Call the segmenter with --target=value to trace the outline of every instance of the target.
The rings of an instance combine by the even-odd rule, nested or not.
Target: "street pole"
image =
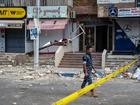
[[[36,70],[39,66],[39,29],[40,31],[39,26],[39,12],[40,4],[40,0],[36,0],[37,12],[36,20],[37,20],[35,24],[35,26],[37,29],[37,36],[35,40],[34,41],[34,67]],[[37,25],[38,25],[38,26],[37,27]]]

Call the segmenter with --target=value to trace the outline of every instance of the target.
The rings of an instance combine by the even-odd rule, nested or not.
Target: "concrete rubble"
[[[75,79],[75,78],[80,80],[82,81],[84,77],[84,75],[82,71],[82,69],[77,72],[67,72],[65,71],[67,70],[62,70],[66,72],[60,72],[59,72],[58,68],[57,68],[53,66],[45,65],[47,66],[43,65],[45,66],[40,66],[38,70],[37,68],[36,71],[33,67],[29,66],[22,65],[20,66],[16,66],[8,65],[6,66],[0,66],[0,78],[9,78],[19,80],[35,80],[43,78],[50,78],[57,79],[58,77],[63,78],[71,79]],[[123,78],[132,79],[136,79],[140,80],[140,67],[139,69],[140,62],[136,62],[138,63],[134,65],[130,68],[122,73],[119,74],[115,77],[118,78]],[[112,70],[112,69],[108,67],[109,68],[105,68],[105,70],[97,70],[97,71],[94,75],[94,80],[97,80],[113,72],[115,70]],[[67,87],[67,86],[65,83],[64,85]]]
[[[25,66],[14,66],[16,67],[9,65],[7,66],[0,66],[0,78],[9,78],[21,80],[31,80],[43,78],[47,77],[49,74],[55,74],[56,72],[55,73],[56,68],[55,67],[51,67],[51,68],[47,66],[40,67],[40,68],[35,70],[33,67]]]
[[[129,79],[135,79],[140,80],[140,61],[138,61],[138,62],[128,69],[121,73],[116,76],[116,78],[117,78],[126,79],[124,78]],[[111,74],[113,71],[117,69],[118,68],[113,69],[108,67],[109,68],[105,68],[105,72],[106,76],[107,74]],[[128,64],[127,62],[126,64]],[[123,66],[123,65],[122,64],[122,66]]]
[[[138,67],[135,72],[132,78],[140,80],[140,67]]]

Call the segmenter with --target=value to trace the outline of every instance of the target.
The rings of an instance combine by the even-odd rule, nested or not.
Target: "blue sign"
[[[114,17],[116,17],[118,14],[118,10],[116,6],[115,8],[112,4],[112,6],[110,6],[108,10],[109,16]]]
[[[37,36],[37,28],[32,28],[34,29],[30,29],[30,36],[31,40],[35,40]]]

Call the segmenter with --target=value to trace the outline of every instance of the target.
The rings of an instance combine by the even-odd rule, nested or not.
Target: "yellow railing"
[[[52,104],[53,105],[66,105],[71,102],[75,100],[84,94],[88,92],[92,89],[93,89],[98,86],[102,84],[108,80],[114,77],[118,74],[126,70],[138,61],[138,60],[139,59],[135,60],[124,66],[114,71],[113,73],[106,76],[102,78],[90,85],[86,86],[86,87],[75,92],[63,98]]]

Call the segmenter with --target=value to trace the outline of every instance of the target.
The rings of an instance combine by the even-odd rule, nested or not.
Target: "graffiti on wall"
[[[137,47],[140,47],[140,21],[124,20],[126,21],[122,20],[120,20],[116,22],[115,27],[115,50],[124,51],[135,51],[139,48]]]
[[[138,21],[124,21],[122,22],[123,21],[119,22],[120,26],[121,26],[128,37],[135,45],[136,47],[137,45],[137,43],[140,39],[140,22]]]

